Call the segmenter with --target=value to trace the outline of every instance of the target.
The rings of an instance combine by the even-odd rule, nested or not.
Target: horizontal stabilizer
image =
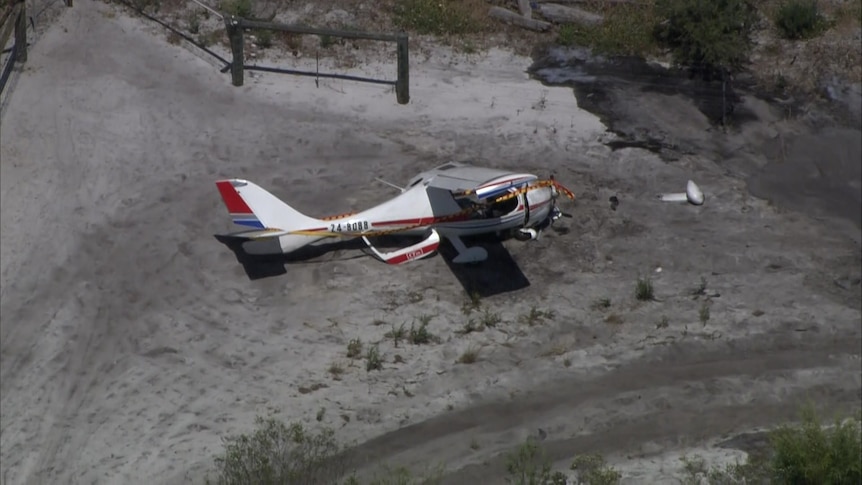
[[[423,258],[432,254],[439,247],[440,241],[440,237],[436,230],[432,229],[428,237],[418,243],[395,251],[383,253],[373,247],[367,237],[363,236],[363,240],[379,259],[389,264],[396,265]]]

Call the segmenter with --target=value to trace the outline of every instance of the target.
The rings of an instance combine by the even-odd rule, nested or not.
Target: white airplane
[[[317,218],[304,215],[252,182],[241,179],[218,180],[216,185],[234,223],[255,229],[228,235],[248,240],[277,238],[282,252],[286,254],[328,238],[361,238],[378,258],[389,264],[399,264],[427,257],[436,251],[443,236],[450,241],[458,253],[452,262],[467,263],[484,261],[488,256],[487,250],[479,246],[467,247],[460,237],[490,233],[510,233],[519,240],[537,239],[542,230],[564,214],[555,206],[559,192],[574,200],[574,194],[553,179],[541,180],[535,175],[479,167],[452,162],[417,175],[403,188],[381,181],[398,189],[401,193],[392,199],[360,212]],[[402,235],[423,236],[420,242],[392,252],[381,252],[370,243],[369,236]]]

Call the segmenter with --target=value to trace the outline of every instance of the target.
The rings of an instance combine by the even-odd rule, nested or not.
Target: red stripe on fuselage
[[[550,198],[549,200],[544,201],[536,204],[530,205],[530,209],[532,210],[543,206],[546,205],[551,202]]]
[[[428,225],[440,222],[455,222],[469,220],[471,216],[468,214],[462,214],[455,216],[449,216],[431,217],[407,219],[395,220],[388,221],[372,222],[372,226],[394,226],[398,225],[411,226],[417,226]]]
[[[216,181],[217,187],[226,206],[230,214],[253,214],[253,212],[241,197],[229,181]]]
[[[405,225],[419,225],[433,222],[434,218],[416,218],[412,219],[408,219],[385,221],[375,222],[371,223],[375,226]]]

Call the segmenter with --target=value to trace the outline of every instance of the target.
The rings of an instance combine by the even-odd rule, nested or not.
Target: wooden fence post
[[[397,102],[400,104],[407,104],[410,98],[409,91],[409,59],[408,38],[407,34],[402,32],[397,35],[397,71],[396,92]]]
[[[229,38],[233,58],[231,65],[232,84],[235,86],[243,86],[244,43],[242,25],[240,20],[233,16],[225,17],[226,32]]]
[[[27,58],[27,37],[26,32],[27,28],[26,17],[26,1],[22,0],[20,3],[20,7],[15,25],[15,43],[17,54],[17,62],[26,62]]]

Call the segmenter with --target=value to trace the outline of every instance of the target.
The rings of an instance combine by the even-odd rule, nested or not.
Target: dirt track
[[[858,409],[862,384],[859,367],[862,308],[859,225],[831,215],[829,203],[812,216],[748,195],[745,174],[728,169],[750,163],[767,168],[768,155],[750,148],[780,132],[803,133],[803,123],[785,122],[767,106],[756,104],[764,118],[718,149],[713,143],[670,163],[643,149],[608,150],[594,118],[577,110],[569,89],[549,89],[482,60],[445,67],[417,65],[411,107],[396,107],[392,93],[347,84],[315,89],[300,81],[273,76],[237,89],[214,67],[166,41],[160,31],[96,1],[78,0],[34,46],[4,110],[0,132],[2,283],[0,461],[4,483],[174,483],[201,477],[223,434],[249,430],[254,414],[272,413],[313,424],[320,407],[343,437],[363,442],[358,455],[424,465],[430,460],[450,463],[453,484],[503,471],[499,455],[541,427],[552,455],[563,465],[574,452],[603,451],[616,462],[696,445],[792,417],[804,397],[813,397],[828,410]],[[235,175],[258,181],[302,211],[318,216],[360,208],[388,197],[376,175],[397,183],[450,157],[510,168],[553,171],[579,195],[562,227],[530,245],[507,240],[499,258],[478,269],[453,268],[441,257],[392,269],[350,248],[287,267],[284,274],[251,281],[231,251],[211,236],[231,228],[212,181]],[[390,328],[370,325],[377,318],[393,324],[434,313],[432,328],[444,342],[430,347],[396,349],[381,343],[388,362],[383,372],[368,374],[357,364],[338,382],[325,371],[355,335],[374,341]],[[504,319],[497,329],[462,337],[464,287],[484,282],[484,303]],[[682,98],[655,94],[640,101],[647,113],[661,105],[668,126],[683,121],[692,133],[709,127]],[[702,207],[657,202],[655,193],[681,190],[689,177],[699,182],[708,199]],[[633,296],[636,278],[651,274],[658,302],[637,302]],[[533,306],[556,311],[555,319],[530,328],[518,321]],[[482,344],[482,360],[471,366],[453,364],[462,350]],[[774,183],[765,189],[791,198],[795,184]],[[703,277],[710,299],[691,296]],[[705,301],[712,315],[704,326],[697,317]],[[600,297],[613,302],[607,310],[591,308]],[[612,194],[622,201],[615,212],[607,204]],[[309,393],[298,390],[316,383],[328,386]],[[391,363],[395,353],[404,354],[405,365]]]

